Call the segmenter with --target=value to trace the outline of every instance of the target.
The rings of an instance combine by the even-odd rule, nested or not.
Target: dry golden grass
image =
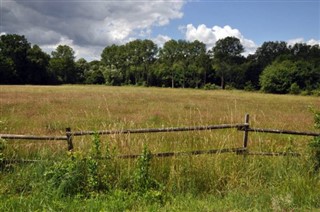
[[[70,127],[74,130],[97,130],[160,127],[193,126],[229,123],[243,123],[245,114],[250,113],[250,123],[252,127],[296,130],[301,131],[313,131],[313,114],[309,111],[309,107],[320,108],[320,99],[316,97],[311,97],[284,95],[275,95],[237,91],[225,91],[221,90],[209,91],[189,89],[150,88],[134,87],[81,86],[73,85],[66,85],[64,86],[0,86],[0,95],[1,99],[0,106],[0,133],[47,135],[64,135],[66,127]],[[174,149],[178,146],[179,150],[202,149],[207,149],[211,147],[232,147],[241,145],[242,133],[232,130],[228,131],[187,133],[135,135],[114,135],[109,138],[123,153],[137,153],[145,142],[149,144],[152,151],[168,151]],[[251,133],[250,142],[254,142],[254,146],[259,149],[267,149],[272,150],[277,148],[282,150],[288,147],[288,141],[295,146],[305,146],[302,139],[296,137],[292,138],[267,135],[255,135]],[[76,138],[78,142],[75,148],[86,148],[88,137]],[[31,149],[36,147],[24,147],[24,149]]]

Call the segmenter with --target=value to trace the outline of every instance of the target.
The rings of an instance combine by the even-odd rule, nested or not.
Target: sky
[[[113,44],[121,45],[136,39],[152,39],[160,48],[167,41],[171,39],[181,39],[191,41],[198,40],[206,44],[208,50],[214,47],[217,40],[230,36],[238,37],[245,49],[244,55],[253,54],[257,48],[267,41],[285,41],[290,45],[303,42],[311,45],[320,44],[320,0],[223,0],[115,0],[0,0],[0,34],[15,34],[24,35],[31,44],[36,44],[49,54],[59,45],[69,45],[75,52],[77,59],[84,58],[89,61],[99,59],[104,48]]]

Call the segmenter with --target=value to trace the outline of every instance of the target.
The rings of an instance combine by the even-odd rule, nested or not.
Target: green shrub
[[[203,88],[205,90],[214,90],[219,89],[217,88],[219,87],[214,84],[208,83],[204,85]]]
[[[314,90],[311,92],[313,96],[315,96],[320,97],[320,89],[316,89],[318,90]]]
[[[320,136],[317,136],[311,141],[309,145],[311,148],[311,158],[313,161],[314,166],[314,170],[317,171],[320,169]],[[315,111],[315,118],[314,116],[315,124],[315,128],[320,129],[320,111]]]
[[[249,81],[245,83],[244,90],[247,91],[252,91],[256,90],[254,86],[251,81]]]
[[[103,192],[109,190],[109,186],[107,181],[104,176],[107,173],[104,173],[104,167],[98,160],[101,156],[101,148],[100,139],[98,135],[94,135],[92,146],[89,156],[85,156],[80,152],[67,153],[69,154],[67,160],[61,161],[54,164],[45,174],[49,182],[52,189],[60,196],[89,196],[97,192]]]
[[[291,94],[295,94],[294,95],[300,94],[301,90],[298,84],[297,83],[293,83],[293,85],[292,83],[289,89],[289,93]]]
[[[5,150],[6,146],[6,142],[5,140],[1,138],[0,141],[0,170],[2,170],[5,166],[5,162],[4,164],[5,157],[3,151]]]
[[[205,90],[215,90],[219,88],[214,84],[208,83],[204,85],[203,88]]]
[[[3,151],[5,150],[6,146],[6,140],[5,140],[1,138],[0,141],[0,161],[1,163],[4,159],[4,155]]]
[[[265,68],[260,76],[260,82],[261,88],[264,92],[271,93],[275,93],[284,94],[289,92],[294,94],[300,90],[307,90],[311,91],[318,88],[319,77],[320,77],[318,68],[317,68],[310,64],[305,61],[299,60],[300,61],[286,60],[276,60],[270,65]]]
[[[152,157],[151,153],[147,148],[145,145],[142,155],[138,158],[137,162],[137,166],[135,172],[134,171],[133,187],[134,191],[141,197],[148,202],[156,202],[163,203],[165,198],[164,187],[156,180],[151,176],[150,169],[151,161]]]
[[[277,62],[275,62],[270,65],[266,67],[260,76],[260,82],[261,88],[264,92],[271,93],[277,93],[282,94],[287,93],[289,89],[293,82],[294,74],[295,67],[293,62],[285,60],[287,61]]]

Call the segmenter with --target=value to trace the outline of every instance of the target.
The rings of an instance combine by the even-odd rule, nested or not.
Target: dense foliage
[[[320,85],[320,45],[308,45],[301,42],[289,47],[286,42],[276,42],[270,41],[262,44],[253,55],[243,56],[244,48],[237,37],[227,37],[217,41],[216,45],[208,51],[204,43],[197,41],[173,40],[167,41],[161,49],[152,40],[134,40],[122,45],[113,45],[105,47],[101,55],[101,60],[88,62],[82,58],[76,61],[74,49],[66,45],[60,45],[49,55],[41,50],[39,46],[30,44],[24,36],[12,34],[0,36],[0,84],[83,84],[133,85],[192,88],[216,88],[219,84],[223,90],[225,87],[250,90],[261,90],[272,93],[291,93],[296,94],[303,92],[308,94],[319,93]]]

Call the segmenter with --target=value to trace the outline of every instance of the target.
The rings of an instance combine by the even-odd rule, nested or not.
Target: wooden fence
[[[31,140],[62,140],[66,141],[68,151],[73,151],[73,138],[77,136],[81,136],[97,134],[100,135],[123,134],[153,133],[167,133],[172,132],[195,131],[214,130],[235,128],[239,131],[243,131],[243,143],[242,147],[236,148],[217,149],[211,150],[198,150],[186,152],[169,152],[155,153],[151,155],[158,157],[167,157],[183,155],[215,154],[220,153],[234,152],[238,154],[256,155],[271,156],[284,156],[288,155],[295,156],[300,156],[300,153],[274,152],[270,153],[264,152],[250,152],[248,149],[248,144],[249,132],[263,133],[284,134],[307,136],[314,136],[312,137],[320,136],[320,132],[305,132],[284,130],[270,129],[251,128],[249,124],[249,114],[246,114],[244,123],[236,124],[208,125],[210,126],[181,127],[163,128],[141,129],[108,130],[94,131],[71,131],[71,128],[66,128],[65,136],[43,136],[27,135],[5,134],[0,134],[0,138],[5,139],[11,139],[18,140],[16,139]],[[119,155],[118,158],[135,158],[141,155]]]

